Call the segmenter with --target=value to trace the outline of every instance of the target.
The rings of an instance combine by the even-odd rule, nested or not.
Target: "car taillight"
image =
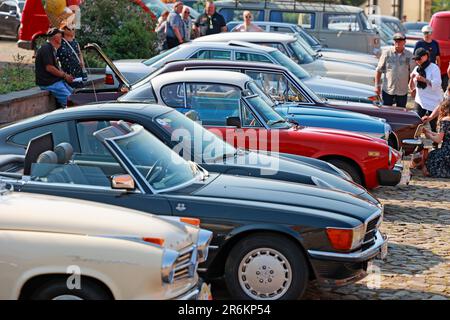
[[[164,239],[160,238],[145,237],[141,239],[143,240],[143,241],[151,243],[158,245],[162,247],[164,244]]]
[[[369,96],[368,99],[369,100],[373,102],[378,102],[380,101],[380,97],[376,95],[372,96]]]
[[[200,219],[196,218],[185,217],[181,217],[180,219],[180,223],[181,222],[192,225],[198,227],[199,227],[201,222]]]
[[[114,85],[114,79],[112,74],[106,74],[104,79],[104,83],[107,85]]]

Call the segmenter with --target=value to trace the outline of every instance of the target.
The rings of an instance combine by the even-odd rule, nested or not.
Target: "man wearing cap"
[[[405,49],[406,42],[406,38],[402,33],[397,33],[393,35],[394,47],[383,51],[376,70],[375,79],[375,91],[377,95],[382,96],[383,102],[386,105],[391,106],[395,104],[398,107],[406,108],[408,91],[409,77],[415,66],[414,62],[412,59],[412,53]],[[381,77],[384,73],[383,82],[381,82]]]
[[[183,19],[182,21],[181,13],[183,9],[183,3],[179,1],[173,5],[173,11],[169,15],[167,20],[166,29],[166,37],[168,49],[173,48],[184,42],[184,28],[185,30]]]
[[[422,28],[423,38],[422,40],[417,41],[414,50],[415,53],[418,48],[423,48],[429,52],[429,58],[430,62],[437,64],[440,68],[440,50],[439,43],[436,41],[432,39],[432,33],[433,31],[431,27],[427,25]]]
[[[409,84],[411,92],[412,91],[416,90],[415,101],[416,110],[420,117],[428,116],[432,114],[433,112],[443,99],[443,96],[441,86],[441,76],[439,67],[435,64],[431,62],[429,58],[430,54],[425,48],[418,48],[415,52],[413,58],[416,62],[417,66],[413,71],[411,75],[411,79]],[[436,119],[429,121],[432,131],[436,132]]]
[[[73,77],[61,70],[61,66],[57,56],[57,49],[60,48],[62,39],[62,31],[56,28],[52,28],[47,32],[48,41],[39,48],[36,54],[35,65],[36,83],[41,89],[49,91],[54,95],[58,103],[63,107],[67,107],[67,99],[73,90],[68,84],[73,82]]]

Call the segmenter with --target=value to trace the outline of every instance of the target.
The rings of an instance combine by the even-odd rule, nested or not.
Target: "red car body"
[[[46,34],[50,26],[50,22],[43,6],[42,0],[26,0],[21,19],[21,26],[19,32],[18,46],[23,49],[34,50],[36,47],[36,40]],[[155,15],[150,10],[141,0],[129,0],[138,5],[146,12],[151,15],[152,19],[156,19]],[[80,0],[67,0],[68,5],[78,4]]]
[[[450,11],[446,11],[444,12],[439,12],[433,15],[429,24],[433,30],[433,39],[439,43],[441,56],[441,74],[446,76],[447,71],[450,61]]]
[[[380,185],[396,185],[401,177],[401,171],[394,169],[397,161],[401,158],[401,154],[388,146],[384,140],[364,136],[345,131],[328,129],[301,127],[293,127],[289,129],[267,129],[263,128],[257,129],[253,128],[249,129],[243,128],[236,129],[234,136],[234,146],[239,148],[265,150],[311,157],[327,161],[331,159],[341,160],[351,164],[359,170],[363,180],[362,184],[369,189],[373,189]],[[230,136],[230,127],[204,126],[221,137]],[[271,141],[278,141],[277,146],[278,150],[272,150]],[[278,135],[278,139],[272,140],[274,132]],[[247,132],[247,130],[257,131],[257,134]],[[241,139],[245,136],[251,136],[251,139]],[[392,155],[389,161],[389,151]]]

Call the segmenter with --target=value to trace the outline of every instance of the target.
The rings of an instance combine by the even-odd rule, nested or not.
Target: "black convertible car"
[[[382,207],[348,193],[304,184],[208,172],[196,163],[185,160],[138,124],[114,120],[96,120],[86,111],[98,109],[106,119],[114,116],[100,106],[91,106],[44,115],[39,119],[24,122],[20,125],[34,124],[36,131],[38,123],[53,119],[52,125],[57,124],[57,116],[61,115],[58,130],[51,130],[47,133],[25,130],[9,136],[8,143],[16,144],[29,139],[25,155],[0,155],[0,176],[19,191],[58,195],[112,204],[162,215],[173,215],[200,218],[202,227],[214,231],[209,260],[202,266],[207,278],[224,276],[230,292],[234,298],[271,299],[292,299],[301,297],[310,279],[325,280],[340,284],[359,279],[365,275],[369,261],[377,256],[386,254],[387,242],[378,229],[382,219]],[[63,117],[72,113],[81,117],[71,120]],[[62,126],[65,118],[67,127]]]

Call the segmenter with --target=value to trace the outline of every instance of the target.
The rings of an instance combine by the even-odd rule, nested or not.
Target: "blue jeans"
[[[49,86],[40,86],[41,89],[49,91],[55,97],[59,104],[65,108],[67,105],[67,98],[72,94],[73,90],[65,81],[61,80]]]

